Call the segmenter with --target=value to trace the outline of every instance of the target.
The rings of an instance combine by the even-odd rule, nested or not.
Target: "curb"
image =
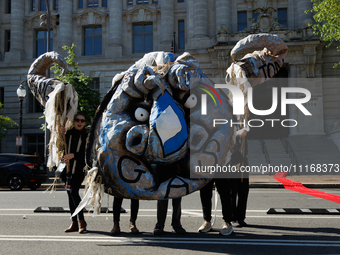
[[[336,188],[340,188],[340,183],[310,183],[308,184],[302,184],[307,188],[316,189],[320,188],[324,189],[328,188],[332,189]],[[279,183],[250,183],[249,186],[249,188],[284,188],[283,184]],[[40,188],[45,190],[51,186],[52,185],[52,181],[51,183],[43,183]],[[58,189],[65,189],[65,185],[60,183],[59,183],[54,186]],[[85,188],[85,185],[81,185],[80,189],[81,188]]]
[[[340,188],[340,184],[338,183],[310,183],[306,184],[302,184],[307,188],[315,189],[320,188]],[[249,187],[252,188],[284,188],[284,185],[280,183],[250,183]]]
[[[314,208],[270,208],[267,212],[267,214],[293,214],[316,215],[339,215],[340,213],[340,209],[336,209]]]

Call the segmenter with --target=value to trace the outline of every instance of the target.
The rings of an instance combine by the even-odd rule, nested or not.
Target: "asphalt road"
[[[182,207],[182,225],[189,233],[183,237],[171,233],[171,210],[169,210],[165,229],[167,233],[162,236],[153,236],[152,232],[156,221],[156,201],[141,201],[137,224],[141,234],[134,236],[129,233],[129,200],[124,200],[123,206],[128,212],[121,215],[121,229],[123,233],[116,237],[110,236],[110,231],[112,227],[112,214],[102,214],[94,218],[91,215],[87,216],[88,230],[87,234],[69,233],[64,233],[64,229],[70,225],[69,213],[33,213],[37,207],[67,207],[67,196],[65,191],[58,191],[52,195],[41,191],[31,191],[27,190],[16,192],[0,190],[0,254],[109,254],[255,254],[340,254],[340,215],[289,215],[279,214],[269,215],[265,212],[270,208],[321,208],[336,209],[340,208],[339,204],[307,195],[297,193],[283,189],[251,189],[250,192],[246,222],[250,225],[245,228],[234,228],[235,233],[230,236],[220,236],[218,232],[222,224],[220,203],[218,204],[216,222],[212,231],[206,234],[197,233],[197,229],[203,222],[198,192],[183,198]],[[340,189],[321,190],[333,194],[340,195]],[[106,194],[102,205],[107,208],[108,200]],[[111,196],[108,202],[111,208],[113,200]]]

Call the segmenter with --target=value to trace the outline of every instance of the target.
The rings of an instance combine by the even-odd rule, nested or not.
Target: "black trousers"
[[[200,190],[200,195],[203,213],[203,219],[209,222],[211,221],[212,199],[213,184],[215,183],[215,186],[220,196],[222,211],[223,220],[228,223],[230,223],[232,218],[231,203],[230,192],[229,179],[219,179],[215,178],[217,179],[212,179],[208,184],[201,189]]]
[[[123,198],[114,197],[113,206],[113,220],[119,222],[120,220],[120,213],[123,200]],[[135,199],[131,199],[130,206],[131,212],[130,216],[130,220],[131,222],[135,222],[137,218],[139,207],[139,200]]]
[[[163,229],[165,224],[167,213],[169,200],[158,200],[157,203],[157,222],[156,227]],[[171,199],[172,201],[172,221],[171,226],[176,227],[181,226],[180,217],[181,219],[181,202],[182,198],[174,198],[176,199]]]
[[[72,215],[79,204],[81,200],[81,198],[79,194],[79,189],[80,189],[83,178],[82,178],[78,176],[73,176],[72,178],[71,185],[71,189],[69,190],[67,190],[68,197],[70,210]],[[84,220],[84,216],[83,211],[80,211],[76,216],[72,217],[72,221],[77,221],[77,217],[78,215],[78,220]]]
[[[247,202],[249,191],[249,178],[240,178],[236,179],[230,179],[231,200],[232,210],[232,220],[235,221],[242,221],[246,218],[246,214]]]

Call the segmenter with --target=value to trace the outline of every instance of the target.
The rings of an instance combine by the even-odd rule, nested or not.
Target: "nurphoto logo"
[[[310,116],[312,115],[306,108],[303,104],[307,103],[311,100],[311,95],[310,91],[304,88],[294,87],[281,87],[281,115],[286,117],[287,113],[287,105],[294,105],[306,116]],[[221,89],[228,89],[232,93],[233,97],[233,115],[245,115],[244,109],[245,101],[244,95],[240,88],[236,86],[228,84],[216,84],[214,88]],[[253,99],[253,88],[249,86],[248,91],[248,101],[247,103],[249,111],[254,114],[260,116],[266,116],[270,115],[275,112],[278,106],[278,88],[272,86],[272,106],[268,109],[262,110],[254,108]],[[247,124],[251,127],[262,127],[265,122],[270,122],[273,128],[275,122],[280,121],[283,127],[294,127],[298,124],[297,120],[293,119],[286,119],[282,120],[276,119],[267,119],[263,120],[259,119],[249,119]],[[213,119],[213,126],[220,125],[224,125],[230,123],[231,127],[234,124],[241,124],[239,123],[233,123],[233,119]],[[207,112],[207,95],[202,93],[201,98],[201,114],[206,116]],[[298,98],[289,98],[288,95],[290,93],[299,93],[303,95]]]

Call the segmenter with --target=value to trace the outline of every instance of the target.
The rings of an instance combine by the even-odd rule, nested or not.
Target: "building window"
[[[279,24],[286,26],[287,26],[287,9],[285,8],[281,8],[283,9],[278,9],[278,20]]]
[[[31,11],[35,11],[35,0],[31,0]]]
[[[102,53],[102,28],[100,27],[86,27],[88,28],[84,28],[84,55],[101,55]]]
[[[133,0],[128,0],[128,5],[133,5]]]
[[[91,84],[90,82],[90,87],[92,90],[97,92],[100,93],[100,81],[98,77],[96,78],[91,78],[92,80]]]
[[[9,52],[10,50],[10,44],[11,46],[10,41],[10,37],[11,35],[10,30],[5,30],[5,38],[4,36],[5,40],[5,48],[4,46],[5,52]]]
[[[42,134],[34,134],[30,135],[25,135],[25,137],[27,140],[27,154],[32,155],[36,155],[40,157],[42,160],[44,157],[44,135]]]
[[[10,14],[11,12],[11,0],[6,0],[5,5],[5,14]]]
[[[36,57],[38,57],[46,52],[47,52],[47,31],[37,31],[36,34]],[[54,50],[53,49],[53,31],[50,31],[50,51]]]
[[[240,31],[244,30],[247,26],[247,12],[245,11],[239,11],[238,14],[238,31]]]
[[[102,6],[107,8],[107,0],[103,0],[102,5]]]
[[[154,4],[158,4],[158,0],[153,0],[152,3]]]
[[[4,104],[4,87],[1,87],[0,90],[0,102],[2,105],[3,108]]]
[[[184,0],[178,0],[178,3],[180,3],[184,2]]]
[[[81,9],[83,9],[83,0],[79,0],[78,4],[78,8]]]
[[[133,52],[136,53],[147,53],[153,51],[153,25],[151,24],[144,24],[142,25],[134,25],[133,28]]]
[[[184,49],[185,47],[185,37],[184,22],[185,21],[182,20],[178,21],[178,49]]]
[[[44,11],[47,10],[47,7],[45,3],[45,0],[40,0],[40,11]]]
[[[88,0],[88,8],[95,8],[99,7],[99,0]]]
[[[28,113],[38,113],[43,112],[43,108],[40,103],[36,99],[30,91],[28,94]]]
[[[149,2],[149,0],[137,0],[137,4],[140,4],[138,5],[143,4],[148,4]]]

